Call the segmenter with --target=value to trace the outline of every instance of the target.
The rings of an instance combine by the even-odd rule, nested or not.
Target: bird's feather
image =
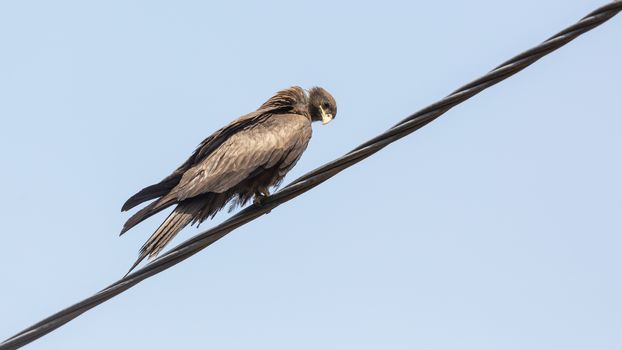
[[[233,205],[242,205],[264,189],[279,184],[285,175],[297,162],[306,148],[311,137],[311,120],[318,120],[318,116],[310,114],[309,100],[304,91],[297,86],[281,91],[271,98],[256,111],[240,117],[203,140],[188,159],[171,174],[160,182],[143,189],[130,198],[123,206],[122,210],[128,210],[145,201],[156,199],[128,219],[123,228],[122,233],[128,230],[149,217],[173,205],[178,205],[143,246],[138,259],[130,271],[140,263],[144,258],[156,256],[171,239],[188,224],[199,224],[207,218],[212,217],[230,201],[234,200]],[[334,102],[326,91],[327,96]]]
[[[180,201],[208,192],[223,193],[239,183],[258,169],[266,169],[274,167],[279,162],[285,160],[289,162],[299,157],[306,147],[311,136],[311,129],[309,120],[303,116],[294,114],[285,114],[276,116],[254,125],[239,132],[232,136],[202,161],[184,173],[179,183],[170,193]]]
[[[170,175],[158,183],[144,188],[128,199],[123,205],[121,210],[126,211],[146,201],[160,197],[166,194],[178,184],[186,171],[207,157],[224,142],[235,133],[256,123],[269,116],[269,114],[280,109],[277,107],[266,107],[238,118],[226,126],[218,130],[202,141],[189,158]]]
[[[178,205],[175,209],[158,228],[141,248],[138,258],[128,272],[130,272],[143,260],[149,256],[153,257],[159,253],[168,242],[182,229],[189,223],[190,223],[195,215],[201,210],[203,203],[197,200],[194,200]]]
[[[174,199],[170,197],[163,197],[146,206],[131,216],[125,223],[120,233],[122,235],[129,230],[141,222],[163,210],[169,207],[175,203]]]

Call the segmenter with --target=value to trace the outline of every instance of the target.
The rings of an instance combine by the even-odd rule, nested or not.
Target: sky
[[[620,96],[622,76],[622,16],[618,16],[514,76],[462,104],[433,123],[229,235],[188,260],[141,283],[28,346],[32,349],[188,348],[241,349],[586,349],[622,349],[622,254],[622,185]],[[578,20],[606,1],[466,1],[299,2],[89,1],[0,1],[0,163],[2,241],[0,248],[0,338],[5,338],[120,279],[135,259],[139,248],[167,214],[151,218],[120,238],[117,233],[130,214],[119,212],[123,202],[141,188],[161,180],[184,161],[202,139],[238,116],[254,110],[275,92],[290,85],[323,86],[335,96],[340,110],[335,121],[325,126],[317,124],[307,151],[284,183],[342,154]],[[183,230],[172,244],[177,244],[231,215],[224,210],[211,222]]]

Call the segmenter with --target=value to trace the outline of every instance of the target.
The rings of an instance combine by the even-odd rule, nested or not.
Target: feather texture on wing
[[[173,205],[178,205],[143,246],[138,260],[134,266],[147,256],[155,256],[187,224],[197,224],[214,215],[228,202],[233,200],[235,205],[243,205],[254,197],[263,195],[268,188],[279,184],[288,171],[295,165],[308,145],[312,133],[311,122],[326,119],[328,110],[331,119],[336,113],[336,105],[331,95],[321,88],[312,88],[309,95],[300,87],[293,87],[281,91],[267,101],[256,111],[240,117],[205,139],[188,159],[170,175],[157,184],[146,187],[127,200],[121,210],[128,210],[143,202],[156,199],[128,219],[120,233],[125,232],[152,215]]]

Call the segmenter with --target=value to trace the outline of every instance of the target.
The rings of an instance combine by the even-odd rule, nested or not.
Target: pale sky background
[[[511,78],[463,104],[430,125],[239,230],[185,262],[146,281],[30,345],[29,349],[531,349],[622,349],[622,167],[621,160],[622,16],[617,17]],[[334,3],[330,1],[210,4],[202,1],[4,1],[0,2],[0,165],[2,238],[0,260],[0,335],[2,339],[97,291],[123,275],[164,215],[149,220],[119,239],[117,234],[129,214],[119,212],[122,203],[139,189],[160,180],[181,163],[203,138],[239,115],[252,111],[279,89],[292,85],[326,87],[339,102],[338,118],[327,126],[315,125],[310,147],[285,182],[341,155],[400,120],[566,27],[606,2],[557,0]],[[178,235],[175,245],[200,231],[192,227]],[[222,211],[216,222],[230,216]]]

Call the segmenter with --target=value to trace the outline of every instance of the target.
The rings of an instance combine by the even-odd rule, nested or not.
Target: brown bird
[[[121,209],[126,211],[146,201],[157,199],[130,217],[124,225],[121,234],[153,215],[171,206],[177,206],[141,248],[139,257],[132,269],[146,257],[155,257],[171,239],[188,224],[198,224],[213,216],[230,201],[234,206],[246,204],[250,199],[259,202],[269,195],[269,189],[280,184],[286,174],[297,162],[305,150],[312,135],[311,121],[320,121],[325,125],[336,116],[337,108],[335,100],[327,91],[320,87],[311,88],[308,92],[297,86],[281,90],[253,112],[239,118],[214,133],[201,142],[189,159],[159,183],[146,187],[128,199]]]

